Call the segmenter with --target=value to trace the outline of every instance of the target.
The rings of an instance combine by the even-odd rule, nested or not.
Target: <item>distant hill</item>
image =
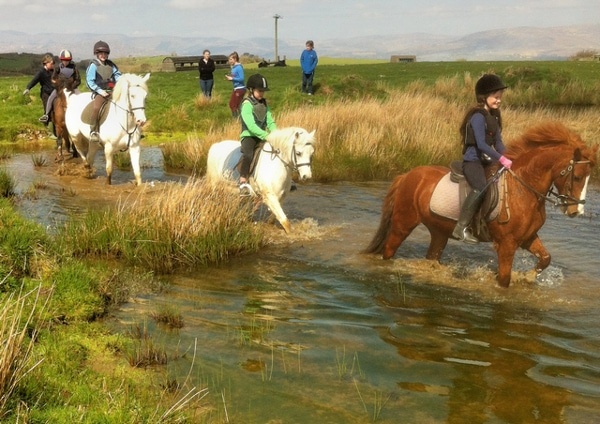
[[[600,50],[600,24],[543,28],[519,27],[479,32],[459,37],[416,33],[382,37],[378,36],[315,40],[316,49],[320,56],[352,58],[370,58],[387,59],[394,54],[416,55],[418,61],[491,60],[563,60],[582,50]],[[230,40],[213,37],[198,38],[165,36],[143,37],[133,37],[120,34],[58,34],[52,33],[30,34],[14,31],[0,31],[0,53],[21,52],[34,53],[57,52],[64,48],[70,48],[78,61],[92,57],[92,46],[99,38],[110,43],[114,57],[140,56],[199,55],[207,47],[215,54],[227,54],[233,51],[257,55],[271,61],[274,57],[273,38],[255,38],[240,40]],[[290,58],[298,58],[306,40],[278,39],[279,56]]]

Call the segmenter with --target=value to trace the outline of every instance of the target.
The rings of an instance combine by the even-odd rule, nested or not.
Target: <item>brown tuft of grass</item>
[[[46,305],[40,305],[41,300],[41,286],[27,293],[20,292],[10,294],[0,302],[0,418],[6,413],[9,402],[13,393],[17,390],[21,380],[38,366],[42,360],[32,363],[33,349],[36,335],[38,331],[35,327],[36,316]]]

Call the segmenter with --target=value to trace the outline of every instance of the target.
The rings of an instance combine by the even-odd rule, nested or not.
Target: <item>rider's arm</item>
[[[94,92],[102,96],[106,96],[108,93],[104,90],[99,87],[95,81],[96,77],[96,64],[92,62],[88,67],[86,73],[86,83],[89,89]]]
[[[276,124],[272,116],[270,108],[267,108],[267,113],[266,118],[267,128],[269,132],[270,132],[274,131],[277,127],[276,128]]]

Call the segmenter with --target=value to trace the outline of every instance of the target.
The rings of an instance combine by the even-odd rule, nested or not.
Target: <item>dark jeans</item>
[[[242,159],[240,167],[240,176],[247,179],[249,175],[249,172],[253,157],[255,149],[257,145],[261,140],[257,137],[243,137],[241,141],[241,145]]]
[[[212,94],[212,90],[214,85],[214,79],[206,80],[204,80],[200,79],[200,88],[205,97],[206,97],[210,98]]]
[[[306,92],[312,94],[313,92],[313,84],[314,72],[313,72],[309,74],[303,73],[302,76],[302,92]]]

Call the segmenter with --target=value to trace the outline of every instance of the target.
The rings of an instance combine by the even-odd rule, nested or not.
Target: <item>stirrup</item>
[[[40,122],[44,123],[48,123],[49,121],[49,116],[46,114],[42,115],[38,120]]]
[[[253,193],[253,191],[251,187],[248,183],[242,183],[239,185],[240,195],[240,196],[245,197],[251,196]]]
[[[479,240],[471,233],[468,227],[465,227],[461,229],[456,227],[452,234],[453,236],[454,237],[458,239],[458,240],[468,244],[478,244]]]
[[[92,131],[90,134],[90,142],[98,143],[100,141],[99,137],[99,133],[96,131]]]

